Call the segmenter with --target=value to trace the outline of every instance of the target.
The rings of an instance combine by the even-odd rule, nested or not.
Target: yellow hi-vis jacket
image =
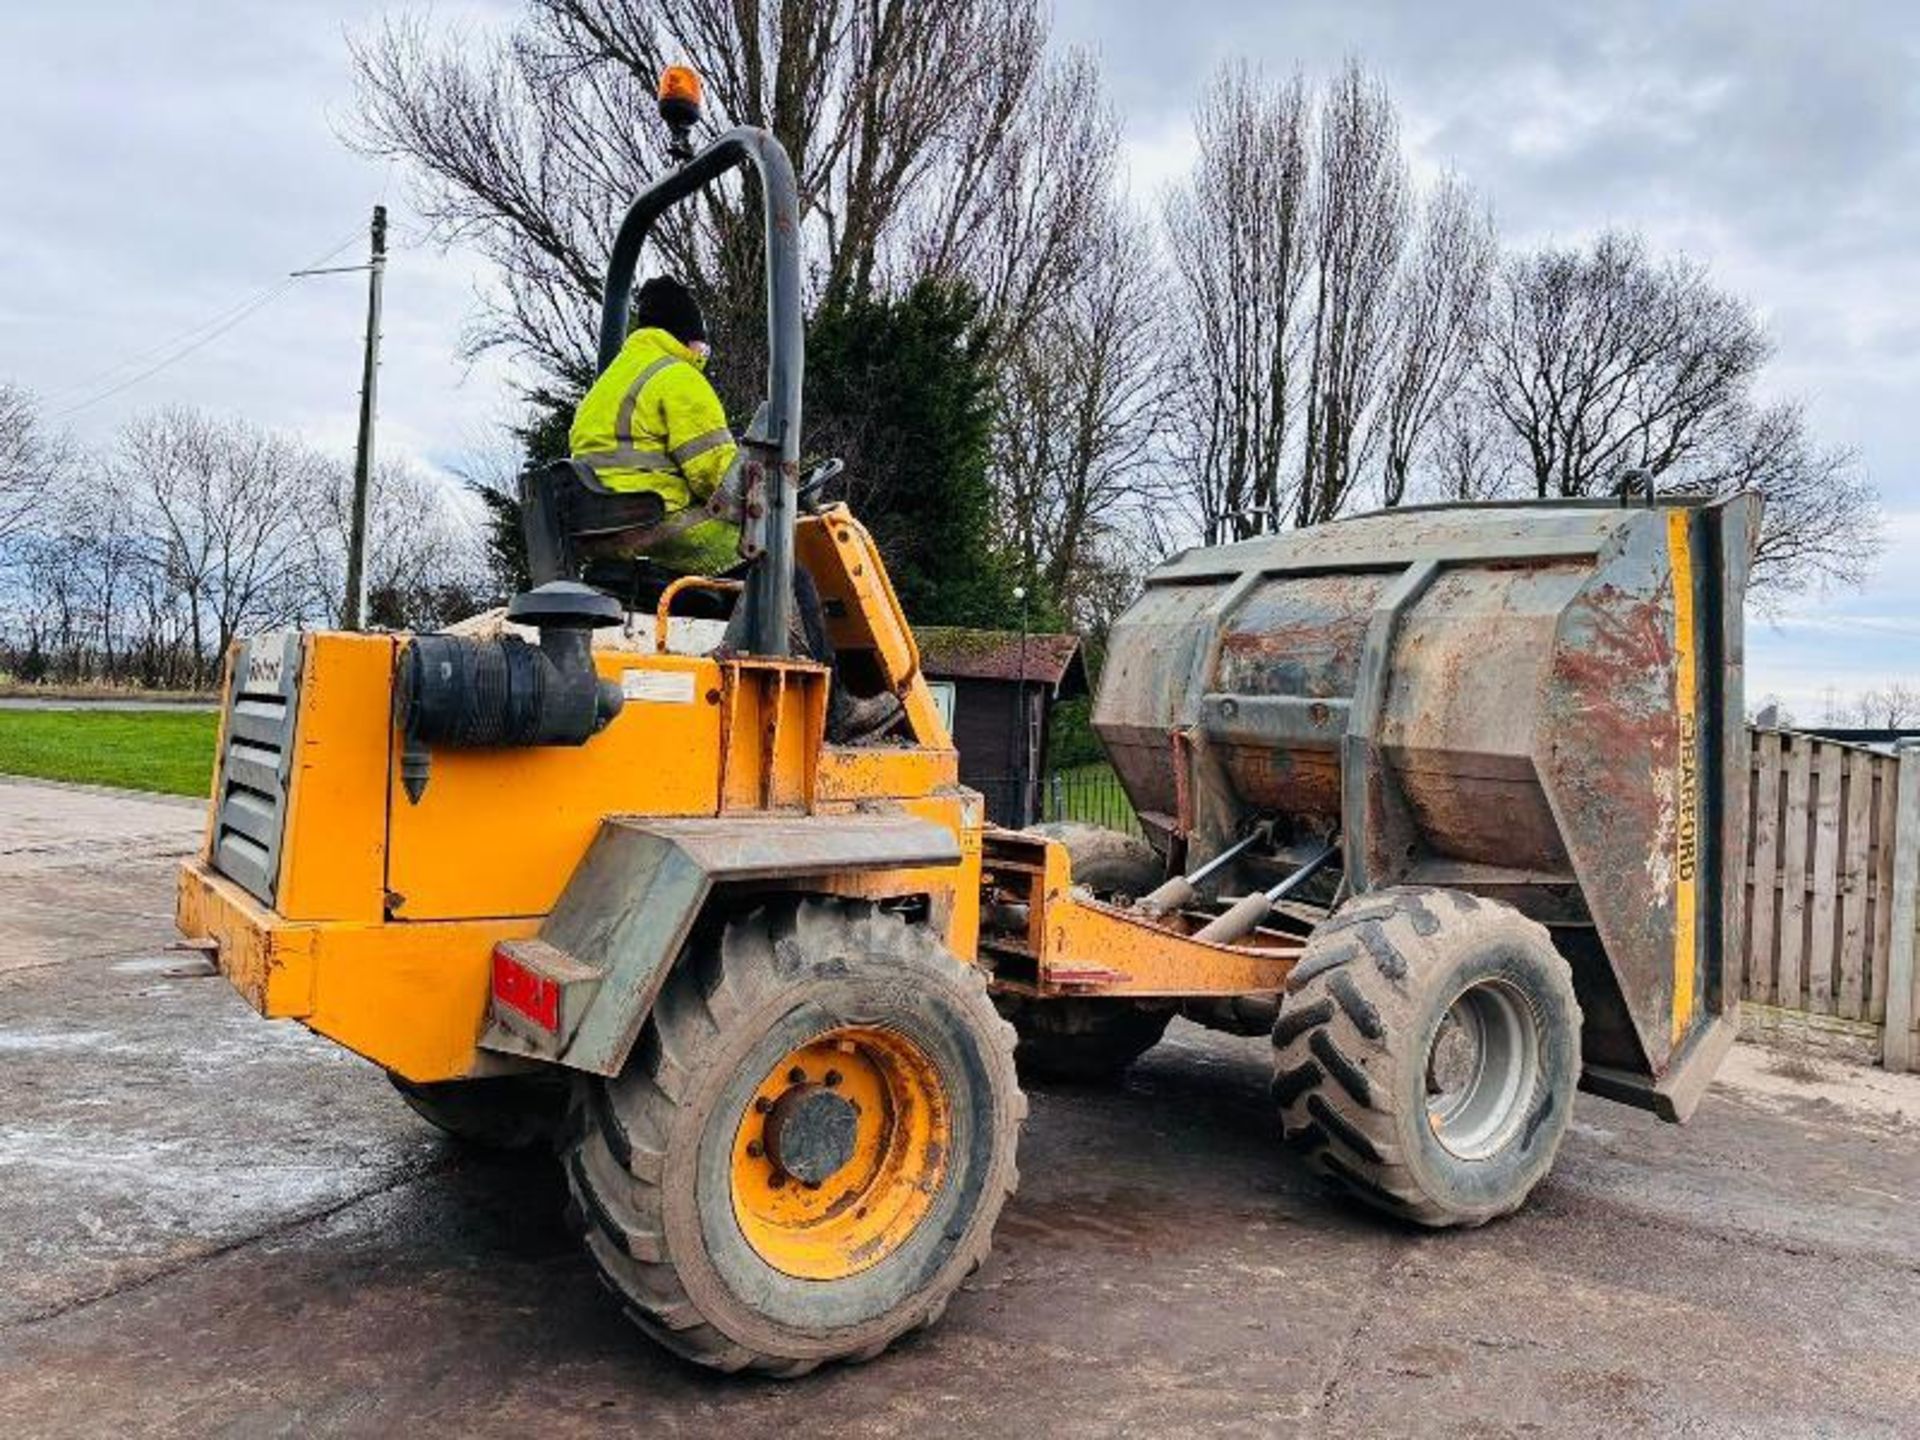
[[[690,506],[703,510],[718,490],[737,452],[720,400],[703,372],[706,359],[661,328],[644,328],[634,332],[579,405],[569,436],[572,457],[588,462],[608,489],[624,493],[651,492],[660,495],[668,514],[659,534],[635,545],[652,561],[686,573],[716,573],[737,562],[738,527],[725,517],[695,522]]]

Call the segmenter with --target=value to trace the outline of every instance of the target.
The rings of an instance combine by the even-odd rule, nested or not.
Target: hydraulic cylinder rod
[[[1267,839],[1271,832],[1271,822],[1262,822],[1250,833],[1200,866],[1188,875],[1172,877],[1136,903],[1136,909],[1148,916],[1156,918],[1189,905],[1198,897],[1198,887],[1257,843]]]
[[[1329,843],[1271,889],[1247,895],[1194,934],[1191,938],[1215,944],[1230,944],[1253,932],[1272,912],[1276,904],[1320,871],[1340,853],[1337,843]]]

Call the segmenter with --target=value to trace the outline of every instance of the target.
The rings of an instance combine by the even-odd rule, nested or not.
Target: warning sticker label
[[[622,693],[628,701],[675,704],[691,704],[695,696],[695,675],[689,671],[661,671],[642,669],[628,669],[622,673]]]

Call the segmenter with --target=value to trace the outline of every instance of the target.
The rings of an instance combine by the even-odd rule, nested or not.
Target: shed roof
[[[914,629],[925,673],[935,679],[981,679],[1046,684],[1062,696],[1084,694],[1088,688],[1078,635],[1057,633],[1032,633],[952,627],[921,626]]]

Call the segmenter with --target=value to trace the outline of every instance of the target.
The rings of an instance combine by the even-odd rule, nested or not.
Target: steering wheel
[[[798,503],[804,508],[811,510],[824,488],[845,470],[845,461],[839,457],[833,457],[816,466],[802,481],[797,490]]]

